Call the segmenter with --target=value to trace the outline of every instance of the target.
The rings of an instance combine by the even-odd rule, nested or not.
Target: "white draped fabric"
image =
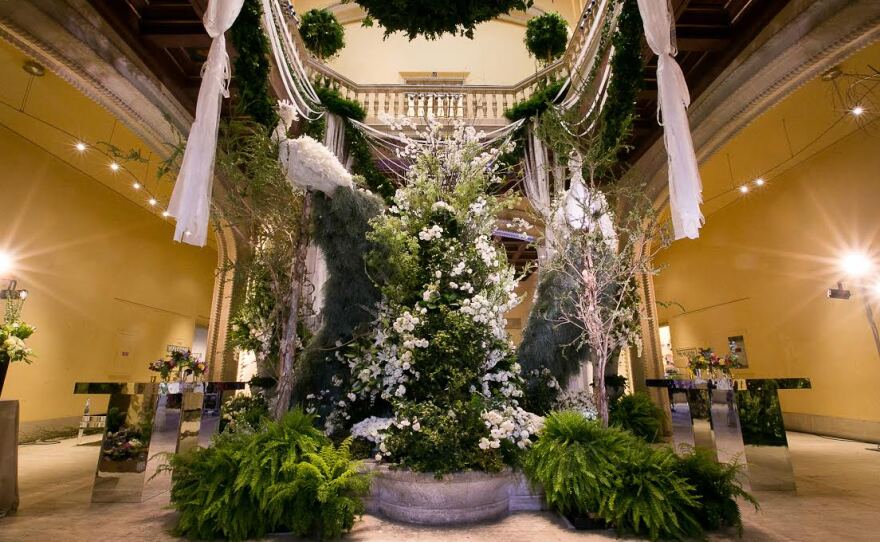
[[[195,119],[190,131],[181,166],[167,212],[177,219],[174,240],[202,247],[206,243],[217,141],[217,135],[222,98],[229,96],[228,85],[231,72],[224,34],[232,25],[241,10],[244,0],[210,0],[202,22],[213,40],[207,59],[202,69],[202,81],[198,97]]]
[[[659,56],[657,72],[659,111],[664,129],[664,141],[668,156],[670,206],[675,239],[697,238],[703,222],[700,206],[702,202],[702,187],[687,116],[687,108],[691,103],[686,81],[680,67],[674,57],[677,52],[673,42],[672,28],[673,20],[668,0],[637,0],[648,43],[653,52]]]
[[[352,157],[347,155],[346,148],[345,121],[337,114],[327,112],[325,115],[326,123],[326,127],[324,141],[324,145],[336,156],[346,169],[350,171],[352,163]]]
[[[586,230],[591,232],[598,228],[604,240],[616,248],[617,244],[617,238],[608,204],[604,194],[599,190],[592,190],[586,186],[581,172],[582,158],[578,155],[571,155],[569,162],[569,167],[572,176],[570,186],[563,200],[562,204],[556,212],[554,219],[557,228],[567,227],[573,230]]]
[[[321,313],[323,308],[325,296],[324,289],[328,276],[328,271],[325,257],[322,250],[313,242],[308,245],[306,256],[306,273],[308,277],[308,281],[312,287],[307,293],[312,309],[312,315],[307,322],[308,327],[314,332],[318,330],[322,322],[322,317]]]
[[[553,190],[551,186],[551,167],[547,149],[536,133],[536,123],[528,127],[526,135],[526,144],[524,150],[524,180],[523,185],[526,196],[532,206],[540,215],[544,224],[544,241],[537,249],[539,258],[541,262],[552,256],[553,236],[552,211]]]

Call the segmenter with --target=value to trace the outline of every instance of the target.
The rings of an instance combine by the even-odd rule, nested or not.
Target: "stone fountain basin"
[[[370,513],[378,513],[392,520],[407,523],[430,525],[451,525],[496,520],[518,510],[542,510],[543,498],[539,493],[533,493],[521,474],[508,469],[498,473],[471,471],[448,474],[439,479],[429,473],[416,473],[408,470],[391,468],[387,465],[371,464],[368,469],[372,472],[371,494],[366,506]]]

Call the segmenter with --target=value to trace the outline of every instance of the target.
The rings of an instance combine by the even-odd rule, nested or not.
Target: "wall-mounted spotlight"
[[[837,299],[848,300],[851,296],[851,291],[844,288],[842,282],[837,282],[837,288],[829,288],[827,291],[827,297],[831,299]]]
[[[0,290],[0,299],[7,300],[25,300],[28,296],[28,291],[24,289],[17,289],[17,282],[14,280],[9,280],[6,290]]]

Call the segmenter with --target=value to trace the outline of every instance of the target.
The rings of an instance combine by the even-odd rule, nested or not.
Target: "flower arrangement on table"
[[[149,370],[159,373],[162,381],[168,382],[176,369],[177,377],[181,380],[185,380],[188,376],[192,375],[194,380],[199,378],[207,372],[207,363],[201,359],[193,356],[190,350],[185,351],[176,351],[172,352],[169,359],[160,359],[150,363],[148,366]]]
[[[738,361],[738,357],[732,352],[724,356],[720,356],[708,349],[702,349],[696,354],[692,355],[689,359],[688,366],[692,373],[698,378],[702,376],[703,371],[707,372],[709,377],[721,378],[722,377],[730,377],[732,369],[741,367]]]

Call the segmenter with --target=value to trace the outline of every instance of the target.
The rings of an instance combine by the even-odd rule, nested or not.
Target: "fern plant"
[[[251,436],[242,434],[226,434],[217,437],[213,446],[209,448],[200,448],[188,453],[172,455],[163,469],[168,470],[173,469],[174,475],[170,496],[171,506],[179,512],[178,522],[174,533],[188,538],[242,540],[253,536],[260,537],[266,534],[269,526],[261,520],[258,501],[248,487],[238,487],[236,483],[241,455],[246,447]]]
[[[352,528],[356,519],[364,513],[364,506],[361,499],[369,489],[369,477],[359,471],[360,463],[352,461],[350,450],[351,438],[342,442],[338,448],[328,443],[318,451],[306,453],[303,461],[288,460],[282,468],[287,480],[271,488],[272,497],[269,504],[273,516],[282,517],[286,525],[298,536],[313,535],[321,540],[338,537]]]
[[[627,430],[648,442],[656,442],[660,435],[665,414],[646,394],[637,393],[632,395],[623,395],[611,403],[609,410],[609,420],[611,425]]]
[[[705,529],[712,530],[724,527],[734,527],[742,537],[742,524],[741,513],[737,499],[741,499],[759,509],[758,503],[752,495],[744,490],[738,478],[742,470],[742,465],[738,463],[718,463],[712,450],[697,448],[681,457],[676,466],[676,471],[692,485],[698,495],[699,506],[691,508],[691,513]]]
[[[676,470],[678,459],[669,448],[654,448],[641,444],[630,447],[618,457],[610,491],[601,492],[598,512],[605,520],[615,525],[619,532],[630,532],[640,535],[646,535],[652,540],[663,539],[682,539],[701,536],[703,531],[692,511],[700,506],[695,488]]]
[[[523,464],[524,470],[530,480],[543,486],[548,504],[565,515],[584,515],[591,512],[597,512],[603,496],[613,489],[616,478],[616,461],[635,440],[625,432],[614,428],[603,428],[598,422],[584,418],[580,413],[572,411],[554,412],[547,417],[540,437],[528,453]]]

